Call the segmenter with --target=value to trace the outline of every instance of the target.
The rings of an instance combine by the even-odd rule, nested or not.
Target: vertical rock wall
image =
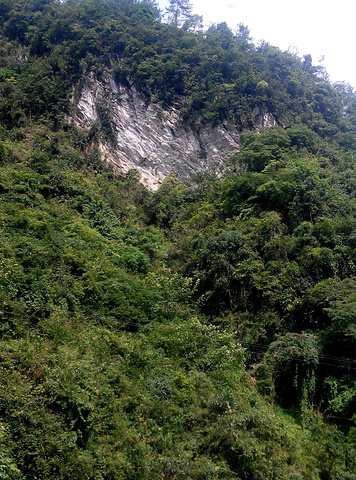
[[[111,132],[111,140],[101,134],[100,149],[103,157],[125,172],[133,168],[138,169],[141,173],[141,181],[152,190],[157,189],[164,178],[172,172],[187,183],[193,174],[211,167],[218,167],[230,157],[239,151],[239,131],[231,120],[217,126],[204,126],[198,132],[183,124],[177,110],[173,108],[165,109],[159,104],[150,102],[133,87],[130,88],[116,83],[109,74],[99,81],[93,77],[87,79],[86,85],[82,90],[76,106],[75,125],[88,130],[98,121],[102,122],[102,112],[105,112],[106,121],[109,120]]]

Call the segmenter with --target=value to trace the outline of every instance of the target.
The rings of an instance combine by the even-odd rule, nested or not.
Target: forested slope
[[[253,46],[244,27],[234,34],[223,24],[193,32],[162,23],[154,4],[141,2],[72,0],[68,2],[1,0],[0,75],[0,385],[0,477],[6,479],[118,480],[125,479],[274,479],[351,480],[356,478],[355,235],[355,95],[347,85],[330,85],[308,57],[302,59],[267,45]],[[156,101],[175,105],[192,127],[232,117],[241,130],[242,149],[221,172],[197,176],[194,187],[187,187],[172,174],[155,194],[148,192],[139,182],[138,172],[116,173],[100,159],[97,149],[98,134],[111,135],[105,112],[94,130],[84,132],[67,123],[78,86],[88,72],[111,71],[119,81],[136,87]],[[272,113],[280,126],[256,132],[253,128],[256,109]]]

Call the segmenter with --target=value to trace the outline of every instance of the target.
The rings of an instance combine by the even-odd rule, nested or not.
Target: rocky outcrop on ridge
[[[203,126],[197,131],[184,124],[176,108],[165,109],[161,104],[150,101],[133,86],[129,87],[117,83],[111,75],[106,74],[99,81],[93,75],[87,78],[75,106],[74,122],[79,128],[89,129],[102,120],[101,116],[104,110],[111,129],[112,137],[109,141],[105,135],[101,134],[99,148],[103,158],[125,172],[131,169],[140,170],[142,183],[152,190],[156,190],[167,175],[173,172],[182,180],[188,183],[194,173],[223,165],[226,160],[239,151],[240,137],[238,129],[233,121],[227,121],[217,126],[209,125]],[[263,112],[261,126],[273,122],[273,118]]]

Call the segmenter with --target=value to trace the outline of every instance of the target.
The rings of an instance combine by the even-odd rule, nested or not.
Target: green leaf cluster
[[[155,2],[84,0],[0,0],[0,383],[0,478],[15,480],[80,480],[193,479],[355,480],[356,463],[355,288],[355,94],[346,84],[331,85],[308,55],[302,59],[264,43],[256,47],[242,24],[235,33],[223,23],[202,31],[187,23],[180,28],[162,23]],[[171,174],[154,195],[139,184],[139,172],[117,173],[100,159],[97,133],[114,142],[109,105],[98,105],[100,121],[87,135],[64,121],[89,76],[99,78],[109,72],[120,82],[139,89],[149,100],[175,106],[184,120],[195,126],[231,119],[243,130],[241,151],[226,167],[225,175],[201,172],[189,188]],[[266,113],[272,114],[280,127],[251,130]]]

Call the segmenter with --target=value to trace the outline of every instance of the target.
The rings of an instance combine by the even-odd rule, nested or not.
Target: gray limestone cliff
[[[198,132],[183,124],[178,112],[175,108],[164,109],[161,104],[149,101],[133,87],[128,87],[118,83],[107,73],[100,81],[93,76],[88,77],[75,105],[74,122],[80,128],[89,129],[102,120],[102,112],[105,111],[106,121],[110,123],[111,139],[107,139],[105,135],[101,134],[99,148],[103,159],[113,164],[120,170],[127,171],[134,168],[140,170],[142,183],[152,190],[156,190],[167,175],[173,172],[182,180],[188,183],[193,174],[214,167],[219,167],[230,157],[239,151],[239,132],[233,121],[227,121],[217,126],[205,125]],[[274,120],[266,118],[264,113],[264,123]]]

